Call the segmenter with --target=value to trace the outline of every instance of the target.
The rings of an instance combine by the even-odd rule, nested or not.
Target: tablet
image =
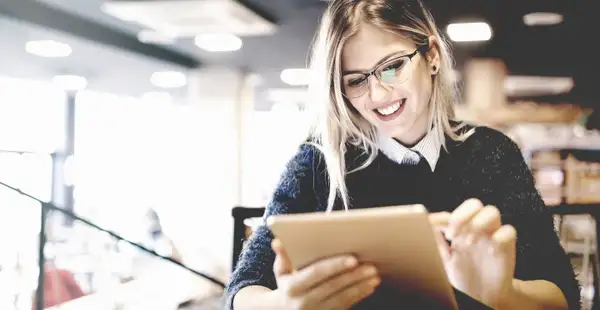
[[[300,269],[320,259],[342,254],[354,254],[362,262],[374,264],[378,268],[382,281],[382,285],[396,287],[400,294],[417,294],[429,299],[435,299],[437,303],[448,309],[457,309],[456,303],[452,287],[448,281],[437,246],[433,229],[430,224],[426,208],[422,205],[399,206],[315,213],[291,214],[270,216],[266,222],[273,233],[282,243],[295,269]]]

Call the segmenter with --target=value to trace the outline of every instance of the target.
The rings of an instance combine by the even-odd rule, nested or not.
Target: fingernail
[[[366,276],[373,276],[377,274],[377,269],[375,268],[376,267],[370,266],[365,269],[364,274]]]
[[[379,285],[381,280],[377,277],[378,278],[374,278],[369,281],[369,285],[374,286],[375,286]]]
[[[346,259],[345,264],[346,266],[351,267],[355,266],[357,263],[357,259],[354,257],[350,257]]]
[[[477,231],[481,230],[483,225],[481,222],[476,219],[471,222],[472,230]]]

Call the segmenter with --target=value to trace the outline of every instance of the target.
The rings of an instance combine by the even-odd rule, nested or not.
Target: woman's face
[[[439,67],[439,60],[436,41],[429,44],[435,47],[430,49],[426,56],[418,52],[411,58],[401,56],[413,54],[419,48],[411,41],[389,32],[383,31],[368,24],[363,24],[358,33],[347,41],[342,50],[343,89],[348,100],[359,113],[382,133],[395,138],[405,144],[411,145],[416,143],[425,135],[429,121],[429,105],[432,89],[433,64]],[[378,77],[372,75],[366,80],[359,74],[371,72],[376,69]]]

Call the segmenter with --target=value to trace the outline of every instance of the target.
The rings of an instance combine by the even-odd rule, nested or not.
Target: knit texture
[[[517,230],[517,258],[515,278],[522,280],[547,280],[557,285],[567,298],[571,310],[580,310],[580,291],[569,259],[559,242],[553,223],[552,216],[535,188],[532,176],[517,145],[502,133],[486,127],[477,127],[474,134],[465,141],[459,143],[447,139],[448,152],[442,149],[435,171],[416,166],[400,165],[380,153],[372,164],[363,170],[347,175],[346,181],[350,196],[351,209],[420,203],[426,206],[430,212],[452,211],[468,198],[478,198],[485,204],[494,205],[501,211],[503,224],[512,224]],[[328,188],[324,162],[318,150],[307,144],[301,146],[296,154],[289,162],[266,210],[265,217],[276,214],[322,212],[326,210]],[[248,241],[226,289],[227,307],[232,310],[232,300],[241,288],[251,285],[259,285],[274,289],[278,288],[273,273],[274,253],[270,247],[273,236],[266,226],[258,228]],[[403,302],[396,293],[389,293],[381,289],[352,309],[397,309]],[[361,164],[366,157],[361,150],[350,148],[346,155],[347,166],[349,170]],[[460,296],[457,298],[462,309],[473,309],[471,303]],[[338,202],[336,209],[342,208]],[[390,243],[395,239],[389,236]]]

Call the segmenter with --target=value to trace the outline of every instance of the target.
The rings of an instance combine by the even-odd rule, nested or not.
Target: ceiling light
[[[25,50],[29,53],[37,56],[51,58],[56,58],[65,57],[69,56],[72,52],[72,48],[68,44],[62,43],[52,40],[39,40],[37,41],[30,41],[25,44]]]
[[[549,12],[533,12],[523,16],[523,21],[526,25],[531,26],[543,26],[554,25],[559,24],[563,22],[564,18],[561,14]]]
[[[76,75],[58,75],[53,77],[52,82],[59,87],[66,91],[78,91],[86,88],[88,83],[85,77],[80,76]]]
[[[142,100],[145,101],[155,103],[172,103],[173,99],[171,95],[169,93],[165,92],[156,91],[152,91],[146,93],[142,95]]]
[[[277,26],[272,20],[264,17],[240,1],[236,0],[142,0],[95,0],[95,2],[105,2],[101,10],[112,16],[144,27],[170,34],[175,37],[182,38],[192,37],[198,34],[213,33],[228,33],[237,35],[241,37],[248,36],[266,36],[275,33]]]
[[[240,50],[243,44],[242,41],[239,37],[231,34],[202,34],[195,37],[195,44],[199,47],[207,51],[212,52],[228,52]]]
[[[161,72],[157,72],[153,73],[150,79],[151,83],[157,87],[166,88],[177,88],[185,86],[187,84],[187,80],[186,75],[180,72],[174,71],[165,71]]]
[[[573,89],[574,85],[574,80],[569,77],[553,77],[531,76],[510,76],[505,79],[504,84],[505,93],[509,96],[529,96],[552,95],[567,93]]]
[[[286,69],[281,72],[280,79],[285,83],[293,86],[297,86],[308,85],[310,81],[311,74],[309,69]]]
[[[175,42],[175,38],[171,36],[152,30],[145,29],[145,30],[140,31],[137,36],[138,40],[143,43],[150,44],[156,44],[167,45],[172,44]]]
[[[491,39],[492,35],[492,30],[488,23],[482,22],[470,22],[468,23],[453,23],[448,25],[446,30],[451,40],[457,42],[467,42],[486,41]]]

